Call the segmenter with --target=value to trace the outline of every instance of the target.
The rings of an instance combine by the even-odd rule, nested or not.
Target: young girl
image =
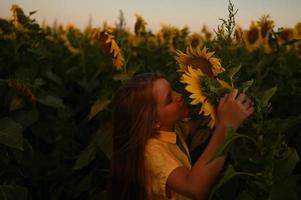
[[[175,199],[179,200],[190,199],[206,199],[211,189],[224,165],[225,157],[223,156],[213,160],[213,157],[225,135],[227,125],[237,129],[242,122],[255,111],[251,102],[246,98],[244,94],[238,94],[237,89],[226,95],[220,100],[217,110],[217,121],[215,129],[208,145],[202,154],[198,159],[193,166],[191,166],[189,153],[185,140],[185,136],[178,125],[188,114],[188,108],[181,95],[173,90],[167,80],[162,75],[147,73],[135,76],[121,87],[117,92],[115,99],[115,110],[113,116],[114,125],[113,142],[113,154],[111,162],[111,182],[109,192],[111,200],[144,200]]]

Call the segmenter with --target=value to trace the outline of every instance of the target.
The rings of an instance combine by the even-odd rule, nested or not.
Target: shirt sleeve
[[[154,194],[156,198],[161,199],[161,198],[166,199],[166,185],[167,179],[169,175],[172,171],[178,167],[183,166],[183,165],[168,149],[164,144],[155,144],[151,145],[147,145],[145,157],[146,161],[146,167],[148,170],[149,175],[152,180],[152,190],[153,196]]]

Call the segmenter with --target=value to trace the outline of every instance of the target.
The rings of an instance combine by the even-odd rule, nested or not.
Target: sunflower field
[[[231,129],[227,130],[227,135],[216,155],[227,154],[227,159],[224,169],[212,191],[209,198],[214,200],[225,199],[250,200],[300,200],[301,190],[301,165],[300,161],[301,149],[301,41],[301,22],[292,27],[275,28],[275,22],[267,15],[251,22],[249,28],[243,30],[235,21],[236,11],[231,1],[228,8],[229,16],[212,32],[205,26],[198,32],[192,33],[188,27],[179,28],[165,24],[156,34],[147,29],[147,22],[138,14],[133,32],[129,31],[121,11],[118,22],[112,26],[105,24],[95,28],[88,25],[83,31],[72,25],[39,25],[34,18],[34,12],[26,14],[16,4],[11,7],[11,17],[0,21],[0,199],[41,200],[78,199],[107,199],[107,187],[109,166],[112,149],[112,100],[116,91],[122,83],[137,73],[148,72],[158,72],[164,74],[171,83],[174,89],[181,92],[190,106],[190,119],[197,122],[197,128],[187,141],[191,151],[192,160],[194,163],[210,139],[215,122],[217,101],[226,93],[235,88],[244,93],[253,101],[256,111],[236,132]]]

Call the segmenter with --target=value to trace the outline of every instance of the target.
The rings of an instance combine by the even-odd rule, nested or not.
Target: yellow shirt
[[[149,139],[146,145],[145,150],[145,165],[146,173],[147,185],[146,185],[148,193],[151,197],[152,200],[188,200],[189,198],[183,196],[171,190],[170,197],[167,197],[166,192],[166,182],[169,175],[175,168],[183,166],[191,170],[189,151],[185,141],[188,132],[186,127],[182,125],[178,125],[175,130],[175,132],[160,131],[153,137]],[[186,154],[179,148],[176,142],[177,135],[181,142],[184,147]]]

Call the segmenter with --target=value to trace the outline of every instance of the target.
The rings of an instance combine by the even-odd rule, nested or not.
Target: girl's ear
[[[154,124],[153,125],[153,129],[156,130],[160,129],[160,124],[158,120],[155,120]]]

